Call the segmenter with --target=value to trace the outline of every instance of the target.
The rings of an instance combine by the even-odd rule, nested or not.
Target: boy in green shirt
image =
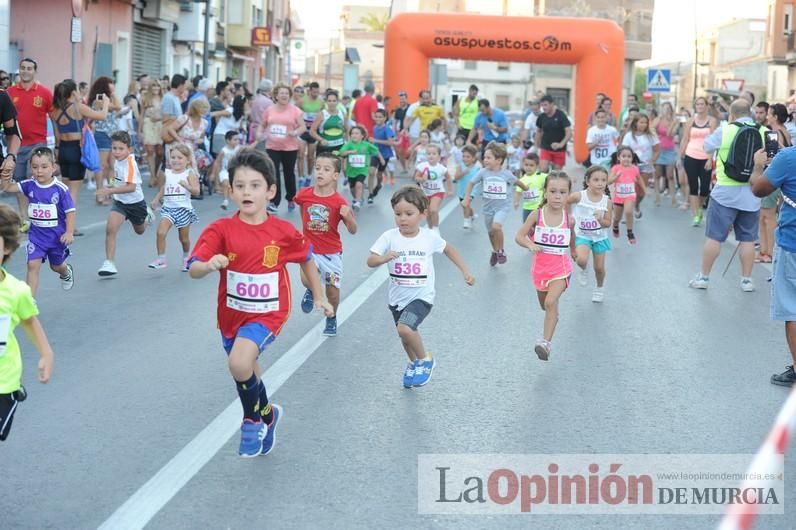
[[[519,208],[520,199],[523,198],[523,203],[522,218],[524,223],[531,212],[539,208],[543,197],[544,186],[547,174],[538,171],[539,161],[538,155],[534,153],[529,153],[523,158],[522,165],[524,174],[519,180],[528,187],[527,191],[523,191],[518,185],[515,189],[515,194],[513,204],[515,209]]]
[[[38,368],[40,383],[47,383],[52,371],[54,355],[41,324],[37,318],[38,310],[28,285],[12,276],[0,267],[0,441],[5,440],[9,434],[17,404],[25,399],[26,393],[21,384],[22,362],[20,350],[14,334],[14,328],[20,324],[40,353]],[[20,245],[20,231],[21,219],[13,209],[6,205],[0,203],[0,248],[3,264]]]
[[[375,167],[372,167],[371,158],[377,157],[381,166],[386,164],[377,146],[365,140],[367,133],[362,126],[353,126],[350,131],[350,140],[341,147],[338,154],[345,162],[345,172],[353,199],[352,208],[356,211],[360,210],[365,180],[371,171],[375,171]],[[372,205],[372,197],[367,201]]]

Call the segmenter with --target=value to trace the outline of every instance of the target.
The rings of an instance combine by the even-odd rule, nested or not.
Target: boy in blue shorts
[[[291,311],[291,284],[286,267],[288,263],[299,263],[314,298],[316,308],[324,311],[327,317],[335,315],[332,306],[325,300],[310,242],[289,222],[268,214],[266,208],[276,193],[275,169],[269,158],[253,148],[243,148],[229,162],[228,170],[233,199],[237,202],[240,210],[232,217],[219,219],[209,225],[200,236],[189,260],[189,272],[192,278],[200,279],[215,271],[220,272],[218,294],[217,319],[229,365],[243,408],[239,456],[250,457],[268,454],[275,444],[275,430],[282,414],[281,407],[269,403],[257,358],[280,332]]]

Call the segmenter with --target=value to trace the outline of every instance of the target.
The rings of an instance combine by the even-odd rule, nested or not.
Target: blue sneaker
[[[413,382],[415,373],[415,363],[408,363],[404,373],[403,380],[403,386],[406,388],[410,388],[413,386]]]
[[[304,313],[311,313],[314,308],[314,300],[311,290],[307,289],[304,294],[301,301],[301,308]]]
[[[326,323],[325,328],[322,333],[324,336],[331,337],[335,337],[337,334],[337,324],[336,317],[332,317],[330,318],[326,318]]]
[[[239,455],[243,457],[254,457],[258,455],[263,444],[263,441],[266,436],[267,428],[263,421],[255,422],[250,419],[245,419],[241,427],[241,439],[239,449]]]
[[[435,359],[434,358],[424,361],[416,360],[415,368],[415,372],[413,380],[413,386],[417,387],[425,385],[430,380],[435,364]]]
[[[272,423],[267,428],[267,433],[262,441],[261,450],[259,454],[266,455],[270,453],[275,445],[276,439],[275,431],[278,423],[282,415],[282,408],[278,405],[273,404],[271,405],[273,416]]]

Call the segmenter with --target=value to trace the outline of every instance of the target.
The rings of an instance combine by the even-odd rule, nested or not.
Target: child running
[[[236,130],[232,130],[225,132],[225,145],[217,156],[220,169],[219,174],[219,180],[223,188],[224,199],[220,205],[221,210],[227,210],[229,205],[229,199],[231,192],[229,181],[228,166],[230,161],[240,148],[240,137]]]
[[[167,267],[166,252],[166,237],[172,226],[176,227],[183,252],[183,271],[188,272],[188,258],[190,250],[190,226],[199,221],[191,201],[191,195],[198,195],[200,186],[194,163],[193,150],[185,144],[173,144],[169,150],[170,168],[165,170],[165,180],[158,193],[152,202],[152,209],[160,207],[161,219],[157,229],[156,240],[157,258],[147,266],[151,269],[159,270]]]
[[[37,317],[38,309],[29,286],[8,273],[4,268],[0,268],[0,339],[3,343],[0,352],[0,441],[4,441],[9,435],[17,405],[26,398],[27,394],[21,383],[22,373],[22,359],[20,349],[14,333],[15,327],[20,324],[40,354],[38,365],[38,378],[41,383],[48,383],[53,369],[54,354],[41,324]],[[21,236],[20,232],[21,220],[18,214],[8,205],[0,204],[0,249],[3,265],[20,245]]]
[[[507,148],[508,164],[508,168],[514,175],[519,177],[523,161],[527,152],[521,142],[519,134],[514,134],[511,138],[511,143]]]
[[[340,148],[339,155],[346,158],[345,172],[353,200],[351,205],[356,212],[360,209],[363,196],[364,183],[370,172],[370,160],[371,156],[377,156],[380,164],[386,165],[382,156],[376,146],[365,140],[367,133],[364,127],[358,125],[351,128],[349,141]],[[373,204],[373,188],[369,188],[368,204]]]
[[[114,262],[116,247],[116,238],[120,227],[126,220],[130,220],[134,231],[138,235],[142,235],[154,217],[146,202],[141,186],[142,181],[135,158],[131,151],[131,140],[129,134],[123,131],[116,131],[111,135],[112,145],[112,155],[115,160],[114,171],[114,187],[106,187],[96,190],[97,200],[103,200],[112,194],[113,202],[106,226],[105,246],[106,258],[97,274],[102,277],[108,277],[115,276],[118,272]]]
[[[385,163],[379,163],[378,159],[374,157],[371,158],[371,166],[375,168],[375,172],[376,184],[372,195],[375,199],[383,184],[387,184],[389,171],[387,167],[394,153],[393,149],[399,143],[391,126],[386,124],[387,114],[386,110],[379,108],[374,113],[373,142],[378,148]],[[373,170],[370,175],[374,175]]]
[[[604,296],[603,286],[605,277],[605,260],[606,254],[612,247],[606,228],[612,225],[612,210],[607,193],[608,170],[601,165],[593,165],[585,173],[584,189],[569,196],[567,204],[575,204],[573,213],[576,221],[576,262],[581,270],[578,275],[578,283],[585,288],[588,282],[588,273],[586,269],[591,252],[594,257],[593,264],[597,285],[592,294],[592,302],[599,303],[603,302]]]
[[[608,116],[606,111],[602,109],[597,109],[594,114],[595,125],[588,129],[586,141],[590,154],[589,162],[593,165],[600,165],[606,168],[610,167],[611,158],[616,149],[616,144],[619,137],[619,133],[616,128],[607,124],[607,120]]]
[[[53,176],[55,169],[53,152],[47,147],[39,147],[33,150],[30,160],[30,167],[33,178],[12,184],[11,179],[3,180],[0,189],[7,192],[23,193],[28,199],[28,216],[30,223],[27,248],[27,270],[26,281],[34,297],[36,296],[42,264],[45,260],[49,260],[50,268],[59,275],[63,290],[71,290],[74,282],[72,265],[65,262],[70,254],[69,247],[73,242],[74,237],[76,210],[68,187]]]
[[[268,214],[266,207],[277,192],[274,165],[265,155],[252,148],[243,148],[230,162],[228,169],[233,198],[240,209],[233,217],[219,219],[210,224],[199,237],[189,262],[191,278],[199,279],[218,271],[219,277],[217,317],[223,346],[228,356],[228,365],[243,407],[243,416],[239,454],[245,458],[268,454],[275,445],[275,431],[283,413],[280,407],[269,403],[257,359],[278,334],[289,317],[291,309],[291,286],[286,264],[299,263],[314,295],[316,307],[324,310],[327,317],[333,316],[333,311],[323,294],[309,241],[288,222]]]
[[[342,243],[337,225],[342,221],[350,234],[356,234],[357,226],[353,212],[344,198],[337,191],[337,182],[342,166],[340,159],[328,152],[322,152],[317,155],[315,163],[315,182],[314,187],[302,189],[296,196],[295,201],[301,209],[303,232],[312,245],[314,258],[321,280],[326,285],[326,296],[336,315],[327,317],[323,335],[332,337],[337,335],[337,311],[340,300],[340,288],[343,276]],[[310,313],[314,307],[314,297],[307,278],[302,273],[301,277],[302,283],[307,289],[301,301],[301,308],[304,313]]]
[[[571,255],[575,255],[575,221],[566,211],[566,202],[571,190],[571,182],[569,176],[561,171],[553,171],[546,177],[543,200],[539,209],[531,213],[515,236],[515,241],[535,254],[532,267],[532,277],[540,305],[545,314],[543,332],[543,338],[537,341],[534,350],[540,360],[548,361],[552,350],[552,340],[558,320],[558,304],[560,297],[568,287],[572,271]]]
[[[440,205],[446,195],[446,186],[448,195],[453,195],[451,179],[447,167],[440,163],[440,147],[434,143],[427,146],[427,160],[417,165],[415,176],[415,180],[421,187],[429,202],[429,206],[427,214],[427,223],[429,229],[439,231],[439,213]]]
[[[538,208],[542,201],[544,184],[547,174],[539,172],[539,156],[534,153],[527,153],[522,162],[522,166],[524,174],[519,180],[528,187],[525,191],[518,187],[515,188],[514,202],[514,208],[517,209],[522,198],[522,220],[524,223],[530,213]]]
[[[637,188],[645,191],[646,185],[635,162],[637,158],[632,149],[627,146],[621,146],[615,154],[618,161],[611,169],[611,174],[608,180],[608,184],[614,184],[613,203],[613,223],[612,230],[614,237],[619,237],[619,225],[622,214],[624,214],[627,231],[628,242],[632,245],[637,243],[633,230],[634,214]]]
[[[427,160],[427,147],[430,143],[430,132],[427,130],[423,130],[416,141],[411,145],[410,149],[414,162],[415,167],[419,164]]]
[[[457,187],[457,194],[461,205],[464,218],[463,229],[469,229],[473,228],[474,214],[472,207],[468,203],[465,207],[464,201],[466,194],[468,184],[481,168],[478,162],[478,149],[472,145],[465,145],[461,147],[462,163],[457,165],[457,171],[454,180]],[[470,199],[475,198],[476,192],[474,187],[470,193]],[[462,136],[458,136],[457,140],[463,138]]]
[[[492,141],[485,148],[483,159],[484,168],[479,171],[468,183],[462,203],[464,207],[469,207],[472,199],[471,194],[475,185],[482,183],[483,205],[484,222],[489,232],[489,237],[492,248],[490,260],[490,267],[499,264],[505,264],[507,260],[504,249],[504,236],[502,227],[512,208],[512,198],[509,192],[509,186],[517,184],[524,192],[529,188],[508,170],[501,168],[506,158],[506,147],[502,144]]]
[[[475,281],[457,250],[434,231],[422,228],[421,223],[427,212],[429,203],[423,192],[415,186],[405,186],[394,193],[391,200],[397,227],[384,232],[370,249],[367,265],[374,268],[389,263],[390,283],[388,297],[388,305],[393,317],[398,335],[401,340],[409,360],[403,375],[403,386],[407,388],[423,386],[429,381],[436,363],[434,358],[426,350],[418,330],[419,326],[431,311],[435,296],[435,273],[433,259],[433,253],[443,253],[462,271],[466,285],[473,285]]]

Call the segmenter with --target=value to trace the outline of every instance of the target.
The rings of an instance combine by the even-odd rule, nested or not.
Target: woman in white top
[[[653,179],[654,171],[654,166],[660,154],[660,150],[659,139],[651,129],[649,117],[645,114],[641,113],[636,115],[630,124],[629,130],[622,139],[621,145],[629,146],[639,158],[640,162],[638,166],[642,178],[652,186],[655,184]],[[642,214],[640,210],[640,206],[645,194],[644,190],[637,187],[636,193],[637,195],[635,218],[640,218]]]

